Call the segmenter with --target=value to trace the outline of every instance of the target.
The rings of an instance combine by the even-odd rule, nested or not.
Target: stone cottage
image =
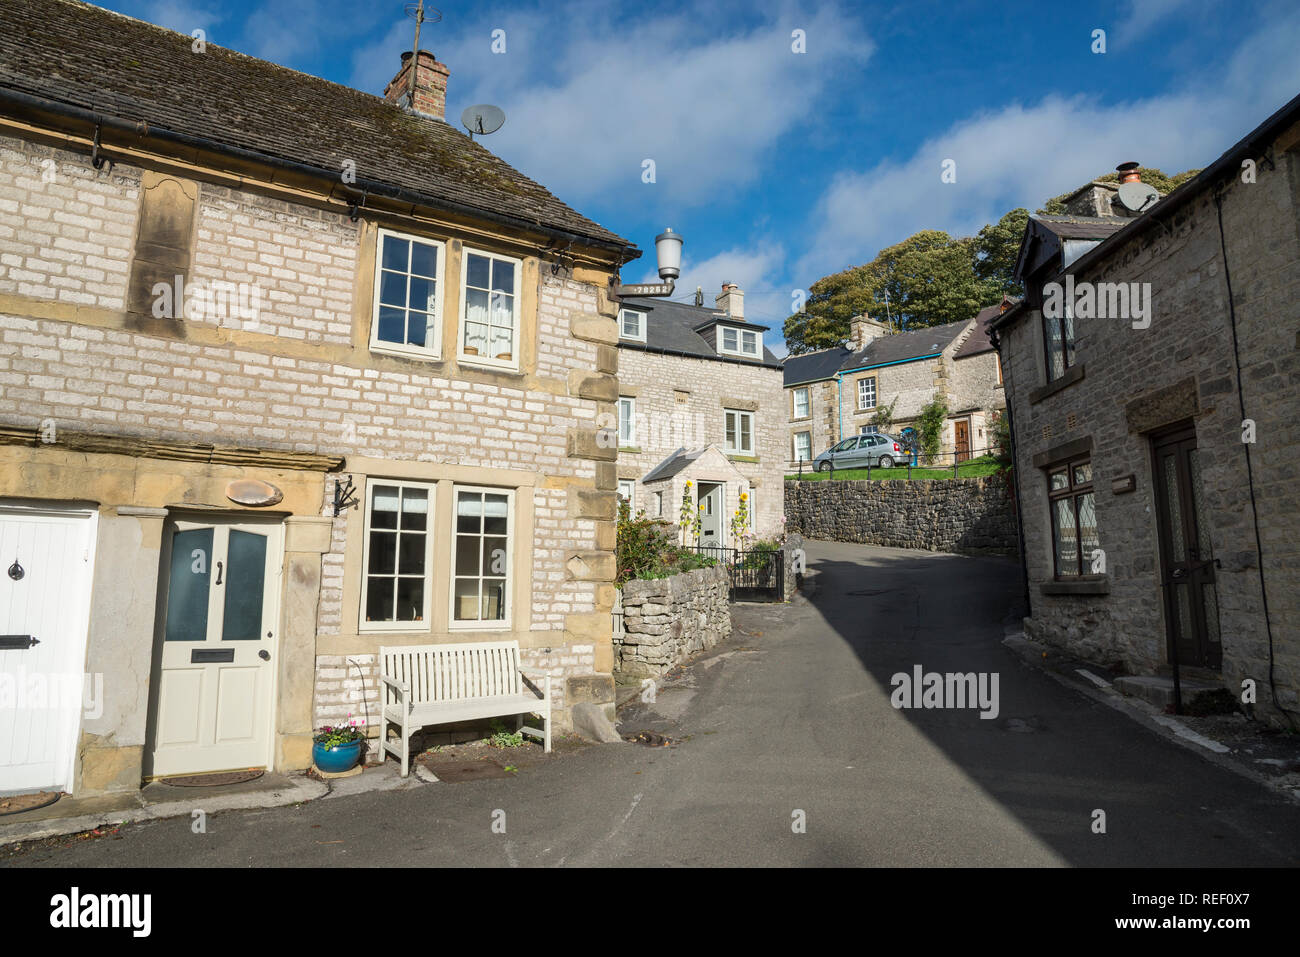
[[[525,663],[554,674],[557,730],[577,700],[611,705],[615,450],[598,439],[600,417],[615,414],[618,331],[607,289],[636,248],[570,208],[443,120],[449,70],[427,52],[405,57],[384,98],[356,91],[71,0],[0,0],[0,551],[9,574],[0,578],[0,689],[63,688],[43,705],[0,710],[0,788],[44,788],[85,794],[137,788],[146,777],[250,767],[307,768],[314,726],[377,714],[375,655],[381,645],[516,639]]]
[[[1119,216],[1111,196],[1079,197],[1070,216],[1030,220],[1017,266],[1028,297],[992,322],[1002,359],[1012,427],[1030,609],[1026,633],[1084,657],[1120,668],[1170,692],[1175,668],[1183,690],[1218,686],[1271,721],[1294,723],[1300,708],[1300,643],[1296,628],[1300,590],[1300,495],[1296,490],[1296,422],[1300,414],[1300,340],[1295,303],[1300,296],[1300,101],[1297,97],[1186,184],[1151,206],[1135,172],[1117,190],[1132,206]]]
[[[937,397],[945,401],[948,411],[940,442],[941,460],[946,464],[982,454],[990,444],[990,428],[1004,406],[997,355],[988,338],[988,323],[1010,302],[988,307],[969,320],[895,334],[888,324],[863,316],[852,317],[850,339],[845,346],[785,358],[783,365],[787,410],[788,457],[792,463],[808,462],[840,441],[881,430],[901,435],[914,429],[922,408]],[[887,428],[881,428],[884,412],[893,418]]]
[[[725,283],[712,308],[660,299],[624,299],[619,319],[618,478],[620,495],[629,501],[633,510],[678,524],[685,497],[700,519],[699,543],[735,547],[733,525],[745,494],[746,530],[736,521],[735,530],[765,538],[779,532],[784,518],[783,491],[786,448],[781,366],[765,343],[767,327],[745,320],[743,291],[733,283]]]

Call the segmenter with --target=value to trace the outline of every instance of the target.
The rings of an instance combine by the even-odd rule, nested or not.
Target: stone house
[[[61,688],[56,704],[0,710],[0,788],[49,788],[85,794],[137,788],[145,777],[249,767],[307,768],[314,727],[377,714],[375,658],[380,645],[516,639],[526,664],[554,674],[557,731],[579,700],[611,706],[615,451],[597,438],[617,399],[617,309],[606,292],[635,247],[571,209],[443,120],[449,69],[425,52],[406,56],[385,98],[359,92],[71,0],[0,0],[0,549],[10,573],[0,579],[0,694]]]
[[[624,299],[619,321],[618,476],[620,495],[629,500],[633,511],[678,524],[685,496],[701,517],[700,543],[736,546],[732,525],[745,494],[749,533],[764,539],[780,532],[784,521],[783,486],[786,449],[781,365],[763,341],[768,328],[744,319],[743,292],[736,284],[725,283],[712,308],[660,299]]]
[[[990,443],[990,428],[1003,407],[999,360],[988,338],[988,322],[1010,302],[985,308],[970,320],[896,333],[885,323],[862,316],[853,317],[849,342],[844,346],[785,358],[783,365],[788,421],[788,455],[791,462],[809,461],[845,438],[883,430],[899,436],[915,428],[923,406],[941,396],[949,411],[941,437],[940,460],[950,464],[955,453],[960,461],[983,453]],[[893,416],[887,430],[880,427],[882,411]]]
[[[1009,402],[1030,609],[1025,632],[1077,655],[1120,668],[1169,693],[1175,667],[1185,690],[1220,686],[1273,722],[1294,721],[1300,709],[1300,647],[1295,626],[1300,582],[1296,422],[1300,414],[1300,347],[1295,304],[1300,296],[1300,104],[1297,97],[1189,182],[1139,214],[1118,215],[1109,195],[1083,196],[1067,217],[1039,217],[1028,223],[1017,269],[1026,284],[1027,299],[993,321]]]

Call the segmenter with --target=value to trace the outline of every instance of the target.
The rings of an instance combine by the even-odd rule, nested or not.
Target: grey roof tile
[[[191,52],[192,38],[75,0],[0,0],[0,86],[47,100],[212,141],[272,158],[337,172],[345,160],[355,161],[358,179],[390,185],[430,199],[495,214],[524,225],[554,228],[614,246],[631,246],[626,240],[583,216],[446,122],[411,113],[379,97],[210,44],[202,55]]]

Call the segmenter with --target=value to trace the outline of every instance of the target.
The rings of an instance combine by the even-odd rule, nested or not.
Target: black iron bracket
[[[368,196],[368,192],[363,192],[361,198],[350,205],[348,213],[350,221],[355,224],[360,219],[360,210],[365,207]]]
[[[336,479],[334,486],[334,495],[333,504],[335,517],[339,516],[344,510],[360,505],[356,492],[352,478],[349,474],[344,482],[340,479]]]
[[[14,634],[12,635],[0,635],[0,650],[24,650],[32,647],[41,642],[35,636],[29,635],[24,635]]]

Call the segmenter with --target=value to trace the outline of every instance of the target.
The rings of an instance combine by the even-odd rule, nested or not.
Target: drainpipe
[[[837,372],[836,380],[837,384],[837,437],[832,444],[836,444],[843,439],[842,428],[842,372]]]

